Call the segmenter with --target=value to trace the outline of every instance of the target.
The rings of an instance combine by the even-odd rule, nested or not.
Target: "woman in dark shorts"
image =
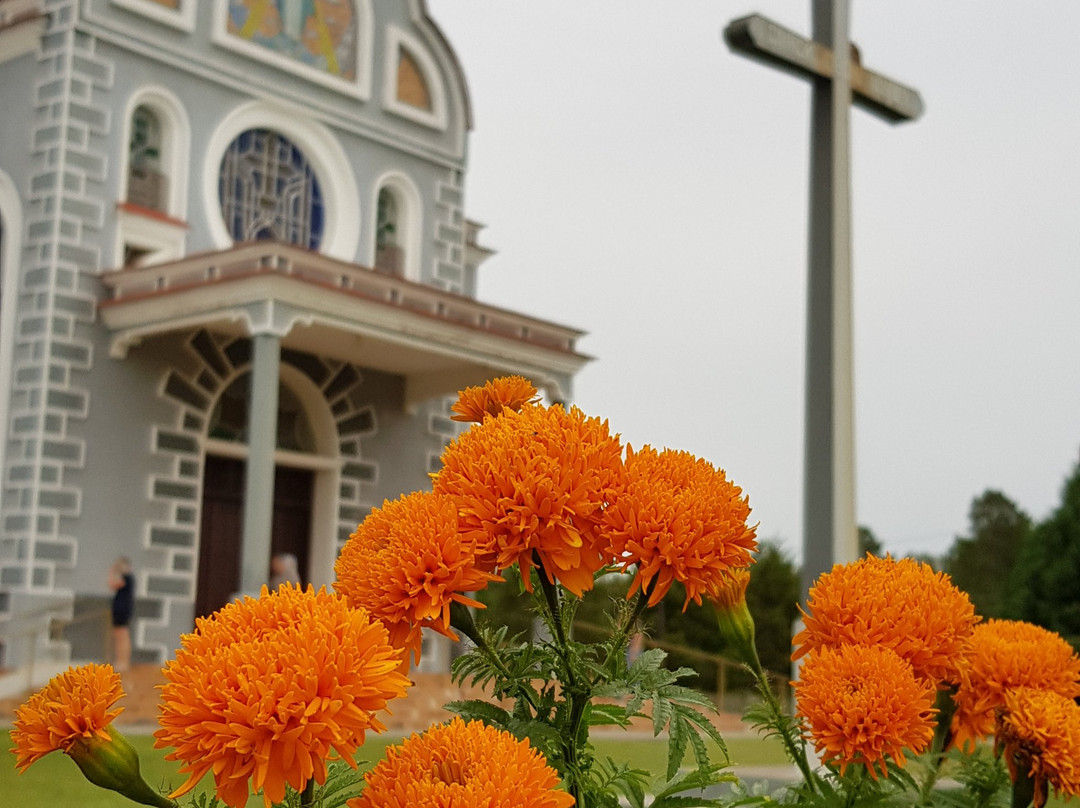
[[[130,562],[127,558],[121,557],[116,560],[109,571],[109,587],[114,590],[112,610],[113,668],[119,672],[129,671],[131,660],[131,643],[130,624],[134,609],[134,579]]]

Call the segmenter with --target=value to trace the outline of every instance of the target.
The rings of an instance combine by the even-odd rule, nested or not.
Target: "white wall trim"
[[[240,105],[225,117],[210,136],[203,159],[202,182],[202,206],[214,246],[223,249],[233,246],[234,242],[221,215],[221,206],[218,194],[218,178],[222,159],[231,142],[245,130],[260,128],[276,131],[287,137],[297,145],[312,165],[322,190],[324,205],[324,229],[319,253],[350,262],[355,262],[360,233],[356,223],[360,221],[359,193],[349,160],[339,141],[327,127],[312,121],[300,110],[288,106],[261,101],[251,101]]]

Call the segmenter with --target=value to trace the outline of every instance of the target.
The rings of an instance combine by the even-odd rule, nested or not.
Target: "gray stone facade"
[[[455,390],[501,373],[523,373],[556,398],[568,399],[573,375],[587,359],[573,349],[580,331],[475,303],[477,258],[489,254],[470,240],[477,228],[465,218],[463,186],[470,115],[466,85],[454,55],[419,0],[358,0],[346,5],[351,18],[314,58],[282,26],[275,40],[262,41],[245,3],[181,1],[175,10],[150,0],[0,1],[0,310],[0,419],[3,425],[0,507],[0,667],[55,660],[91,653],[94,642],[78,641],[80,615],[107,604],[106,573],[115,556],[133,559],[137,584],[136,659],[165,659],[194,621],[208,456],[253,462],[255,442],[214,432],[231,385],[249,384],[252,397],[280,386],[310,433],[301,447],[268,447],[276,465],[308,469],[312,482],[308,580],[327,585],[339,547],[371,506],[427,484],[443,446],[457,431],[447,412]],[[288,203],[282,190],[263,190],[247,217],[279,241],[301,206],[314,248],[245,248],[223,218],[225,154],[253,132],[267,132],[280,171],[305,172],[320,196]],[[252,339],[269,332],[279,350],[279,374],[260,378],[253,368]],[[147,118],[153,123],[149,174],[137,165],[137,131]],[[388,237],[397,253],[391,276],[375,270]],[[270,189],[270,182],[252,170],[254,186]]]

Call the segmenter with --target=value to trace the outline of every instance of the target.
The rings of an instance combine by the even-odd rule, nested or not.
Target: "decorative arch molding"
[[[173,622],[186,620],[196,594],[203,477],[211,415],[219,397],[231,383],[251,369],[251,340],[219,335],[200,328],[184,341],[192,365],[183,372],[173,368],[162,377],[158,396],[174,404],[177,414],[173,427],[155,426],[151,436],[151,451],[169,471],[150,477],[150,499],[165,517],[148,525],[144,545],[160,554],[162,566],[146,574],[145,599],[156,602],[147,611],[157,616],[138,621],[136,647],[166,658],[175,645],[176,632],[190,630]],[[300,400],[311,420],[316,437],[316,453],[310,456],[317,475],[313,511],[311,568],[324,584],[342,545],[368,510],[367,485],[379,481],[379,463],[361,456],[362,442],[376,434],[379,428],[376,410],[358,394],[363,380],[359,367],[283,347],[281,355],[281,379]]]
[[[230,33],[229,24],[233,3],[228,0],[214,0],[212,37],[215,44],[339,92],[364,100],[371,97],[374,32],[374,17],[370,0],[350,0],[353,16],[353,31],[355,54],[351,65],[339,65],[338,73],[306,63],[244,35],[244,31]]]
[[[265,129],[278,132],[286,137],[302,150],[312,167],[321,187],[324,209],[324,221],[320,253],[349,262],[355,259],[360,236],[359,229],[351,225],[360,220],[359,193],[349,160],[341,144],[328,128],[311,120],[302,112],[284,105],[252,100],[237,107],[221,121],[209,138],[202,166],[202,205],[211,237],[216,247],[223,249],[233,246],[234,241],[221,215],[218,179],[223,157],[234,140],[243,132],[254,129]]]
[[[417,282],[421,281],[421,245],[424,229],[422,196],[415,182],[409,176],[399,171],[393,170],[384,173],[375,181],[370,208],[369,221],[372,233],[376,233],[378,226],[378,201],[380,193],[385,189],[392,194],[397,205],[397,219],[395,223],[395,242],[402,250],[404,257],[403,273],[405,278]],[[372,238],[372,266],[376,266],[376,239]]]
[[[441,131],[447,128],[449,120],[449,108],[446,85],[438,64],[426,45],[417,37],[405,30],[393,25],[387,25],[384,49],[383,86],[383,107],[398,116]],[[402,53],[410,57],[425,85],[430,102],[430,109],[426,109],[401,101],[398,96],[398,78]]]
[[[15,184],[7,174],[0,170],[0,480],[6,478],[6,449],[10,411],[10,396],[14,355],[15,320],[17,313],[20,261],[22,241],[23,221],[20,199]]]

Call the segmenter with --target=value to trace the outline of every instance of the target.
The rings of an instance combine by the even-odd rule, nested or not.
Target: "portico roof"
[[[119,358],[146,337],[199,327],[242,336],[271,332],[282,338],[282,346],[405,376],[407,402],[414,403],[480,383],[496,374],[523,374],[561,400],[570,398],[572,377],[591,358],[576,351],[575,344],[584,331],[478,302],[473,299],[281,243],[262,241],[155,265],[108,271],[100,277],[112,296],[98,303],[102,321],[113,334],[109,353]]]

